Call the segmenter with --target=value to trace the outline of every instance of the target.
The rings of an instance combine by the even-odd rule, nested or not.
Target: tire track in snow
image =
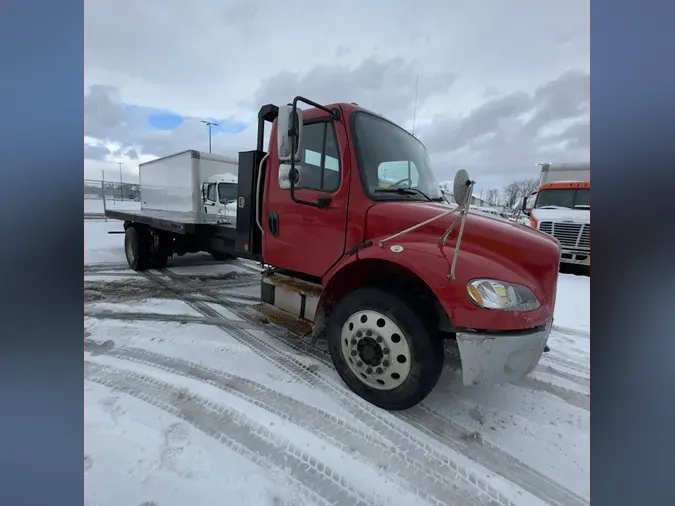
[[[558,365],[560,366],[587,376],[590,374],[590,369],[589,364],[566,358],[554,354],[548,353],[544,357],[543,363],[545,366],[547,362],[551,364]]]
[[[590,411],[590,398],[588,395],[572,390],[567,389],[541,380],[536,378],[527,377],[511,383],[517,386],[530,390],[541,391],[557,397],[572,406],[588,411]]]
[[[298,340],[288,338],[276,333],[273,340],[263,339],[243,329],[234,329],[229,322],[224,321],[221,327],[233,338],[253,351],[261,358],[302,382],[314,388],[319,388],[333,397],[336,403],[372,427],[382,437],[397,445],[421,464],[436,465],[453,473],[480,494],[486,494],[492,501],[505,506],[517,506],[504,493],[494,488],[489,478],[481,477],[456,460],[441,452],[406,428],[409,424],[402,425],[403,420],[390,413],[375,407],[349,390],[346,386],[337,380],[328,379],[288,354],[288,350],[279,347],[274,341],[280,342],[287,347],[304,355],[308,354],[307,346],[298,346]],[[158,275],[149,272],[145,275],[169,289],[173,287],[171,281],[180,285],[191,287],[191,283],[172,273],[166,273],[169,280],[164,279]],[[208,289],[200,292],[212,297],[214,302],[221,304],[243,319],[251,318],[250,313],[246,310],[229,306],[229,302],[213,294]],[[202,303],[196,303],[192,307],[208,316],[218,312]],[[318,356],[315,349],[309,348],[309,354],[315,357],[334,370],[333,364],[326,360],[325,355]],[[486,468],[509,481],[510,477],[501,475],[500,470]],[[517,481],[510,481],[518,486]]]
[[[422,431],[484,466],[491,469],[517,484],[524,489],[552,505],[565,506],[569,505],[580,506],[589,504],[586,500],[567,488],[529,466],[502,449],[483,440],[467,443],[467,430],[452,420],[422,403],[418,407],[400,414],[401,417]],[[434,419],[441,424],[433,423]]]
[[[447,446],[495,473],[500,475],[550,504],[559,505],[584,505],[588,502],[570,490],[529,466],[512,455],[496,446],[483,442],[479,444],[467,444],[466,437],[469,431],[464,427],[428,407],[423,401],[418,407],[394,414],[414,427]],[[301,341],[298,345],[306,353],[319,360],[327,366],[333,368],[332,363],[327,352],[322,352]],[[438,420],[442,421],[444,425],[444,430],[432,429]],[[279,337],[285,344],[293,344],[288,338]],[[242,312],[232,309],[238,316],[243,317]],[[576,392],[564,391],[569,394],[576,394]]]
[[[170,290],[164,287],[158,288],[155,281],[144,275],[130,280],[126,280],[122,283],[108,280],[85,281],[85,294],[87,302],[99,302],[107,300],[111,302],[118,302],[135,301],[148,298],[173,299],[178,295],[183,302],[196,301],[210,301],[214,297],[202,295],[197,289],[175,288]],[[232,305],[248,305],[252,302],[260,303],[260,299],[244,294],[237,295],[234,291],[232,297],[239,298],[241,302],[233,300],[229,301]],[[243,286],[250,286],[249,284]]]
[[[376,505],[376,501],[355,490],[344,477],[339,475],[313,457],[304,453],[287,441],[237,412],[216,404],[202,397],[145,375],[85,361],[87,380],[135,397],[183,420],[198,430],[216,439],[265,468],[290,469],[292,476],[301,487],[328,504],[357,504],[361,506]]]
[[[405,480],[398,485],[413,494],[433,504],[447,504],[443,498],[453,497],[453,505],[462,504],[471,505],[476,503],[471,499],[461,502],[457,502],[457,495],[463,493],[448,477],[439,473],[433,466],[422,466],[391,444],[373,438],[372,430],[365,424],[363,431],[355,427],[359,421],[347,422],[318,408],[309,405],[250,380],[198,364],[132,347],[114,347],[109,344],[87,340],[88,350],[93,354],[103,354],[149,366],[206,383],[238,397],[314,434],[346,453],[356,453],[375,467]]]
[[[567,327],[557,325],[553,323],[552,330],[560,334],[566,335],[571,337],[584,339],[586,340],[590,340],[590,336],[588,332]]]
[[[484,442],[467,446],[466,437],[468,430],[422,403],[418,412],[414,409],[394,414],[414,427],[481,465],[511,481],[527,491],[551,504],[562,505],[577,505],[588,504],[585,500],[573,492],[532,468],[515,457],[495,446]],[[568,390],[531,378],[525,378],[520,387],[544,391],[553,395],[574,406],[588,410],[589,398],[580,393]],[[286,345],[297,349],[319,360],[328,367],[334,368],[327,354],[298,341],[282,335],[274,335]],[[255,315],[249,305],[240,308],[228,307],[239,317],[254,324]],[[446,425],[444,431],[430,429],[438,419]],[[229,306],[229,302],[210,295],[225,307]],[[180,278],[169,275],[171,279],[178,283],[185,283]]]
[[[91,310],[86,308],[85,317],[89,317],[103,320],[105,319],[131,321],[156,321],[164,323],[197,324],[203,325],[218,326],[222,325],[223,321],[223,316],[221,315],[217,318],[201,316],[175,315],[162,314],[158,313],[129,312],[102,310]],[[245,322],[231,322],[232,325],[236,325],[245,328],[256,328]]]
[[[535,370],[535,371],[556,376],[560,378],[574,383],[580,386],[585,388],[589,388],[590,383],[590,379],[587,377],[578,376],[561,370],[554,367],[550,365],[545,365],[539,364]]]
[[[243,267],[254,272],[261,272],[244,260],[237,260],[231,263],[224,262],[211,259],[209,256],[204,255],[200,257],[184,257],[178,262],[167,267],[172,268],[193,267],[210,266],[232,266]],[[109,270],[126,270],[135,273],[126,262],[115,262],[113,263],[96,263],[84,265],[85,273],[88,271],[93,272],[97,272]]]
[[[513,462],[509,465],[502,466],[502,469],[494,469],[494,467],[499,467],[485,462],[485,458],[478,458],[470,453],[462,450],[467,448],[465,439],[462,436],[466,434],[466,430],[454,424],[455,431],[450,438],[447,433],[440,437],[444,442],[452,441],[454,445],[448,445],[451,447],[459,447],[459,452],[462,453],[508,479],[510,479],[512,472],[517,469],[525,469],[524,476],[532,475],[540,477],[533,480],[535,484],[538,478],[544,482],[548,482],[548,485],[536,487],[517,479],[511,480],[526,490],[530,491],[533,495],[544,498],[552,504],[569,504],[586,503],[585,501],[572,493],[561,487],[544,476],[528,467],[509,454],[494,447],[493,448],[501,453],[500,458],[496,459],[503,462],[505,457]],[[248,304],[237,304],[230,301],[219,294],[215,294],[212,290],[196,286],[193,287],[191,282],[181,278],[185,277],[166,271],[161,272],[180,286],[171,285],[171,290],[175,292],[193,292],[198,291],[206,295],[215,302],[221,304],[232,311],[238,316],[247,321],[255,328],[259,325],[261,315],[255,312],[254,307]],[[532,383],[528,382],[520,386],[531,389],[542,390],[557,396],[569,403],[583,409],[588,409],[588,398],[577,392],[567,390],[559,387],[553,386],[538,380]],[[307,343],[300,342],[296,339],[290,339],[281,332],[272,332],[277,338],[287,345],[294,349],[299,349],[297,345],[301,343],[301,350],[304,354],[311,350],[310,355],[320,359],[323,363],[332,368],[332,363],[327,359],[326,354],[313,348],[308,349]],[[412,418],[405,419],[418,429],[439,440],[439,436],[427,427],[430,420],[424,417],[417,419]],[[545,371],[553,374],[560,373],[556,375],[578,383],[585,380],[559,371]],[[208,307],[193,307],[193,308],[202,313],[204,309],[212,315],[215,324],[216,318],[222,320],[223,317],[215,311]],[[304,364],[294,364],[289,364],[293,368],[299,365],[301,375],[305,375],[306,367]],[[166,282],[161,279],[156,279],[154,276],[149,278],[166,286]],[[279,350],[274,355],[277,361],[281,352],[282,362],[283,360],[283,350]],[[578,372],[583,372],[581,365],[570,369],[580,370]],[[508,468],[512,471],[506,474],[502,473],[504,468]],[[228,322],[226,332],[232,330],[230,322]],[[569,368],[566,360],[562,359],[563,365]],[[542,490],[550,490],[550,493],[546,493],[542,495]],[[444,418],[440,414],[436,414],[444,419],[446,423],[451,421]],[[573,497],[564,498],[565,494],[571,494]],[[260,349],[255,349],[259,354],[263,355]],[[257,300],[250,296],[246,299],[253,300]],[[266,333],[273,329],[265,328]],[[235,294],[227,294],[234,297],[238,296]],[[535,487],[539,492],[535,494],[534,489]],[[255,340],[260,341],[257,337],[253,336]],[[229,288],[229,286],[225,286],[222,288]],[[557,495],[559,499],[554,499]],[[187,286],[191,288],[182,288]]]

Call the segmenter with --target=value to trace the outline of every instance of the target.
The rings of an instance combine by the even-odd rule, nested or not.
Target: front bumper
[[[590,265],[590,250],[579,250],[571,249],[563,247],[561,250],[561,263],[573,264],[578,265]]]
[[[533,332],[524,331],[520,333],[511,332],[505,333],[456,333],[462,367],[463,383],[467,386],[508,383],[519,379],[527,375],[535,368],[541,357],[547,342],[551,330],[552,320],[547,323],[543,329]]]

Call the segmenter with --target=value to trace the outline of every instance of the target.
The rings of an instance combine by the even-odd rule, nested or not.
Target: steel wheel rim
[[[344,323],[341,333],[341,348],[343,356],[349,368],[361,382],[372,388],[379,390],[391,390],[400,386],[407,378],[410,372],[411,354],[407,339],[400,327],[389,317],[377,311],[371,310],[363,310],[354,313]]]

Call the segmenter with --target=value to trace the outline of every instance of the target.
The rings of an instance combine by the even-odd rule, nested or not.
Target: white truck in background
[[[530,217],[530,226],[556,238],[561,246],[561,263],[584,265],[590,270],[590,163],[567,163],[555,164],[545,163],[539,164],[541,168],[539,189],[529,197],[523,200],[522,212]]]
[[[237,211],[237,188],[238,176],[228,173],[211,175],[202,185],[202,196],[205,214],[210,215],[223,216],[227,219],[235,220]]]
[[[182,152],[160,158],[139,165],[140,181],[141,210],[150,210],[185,213],[191,216],[205,215],[205,219],[214,218],[236,217],[237,182],[238,159],[192,150]]]
[[[230,258],[229,249],[222,244],[230,239],[221,237],[220,229],[208,225],[224,225],[235,226],[237,215],[238,159],[194,150],[187,150],[178,153],[153,160],[139,165],[141,211],[152,217],[148,227],[157,231],[175,232],[176,227],[191,229],[198,225],[207,225],[201,228],[206,231],[190,242],[170,245],[176,254],[194,253],[200,251],[209,252],[217,261]],[[165,255],[158,255],[155,267],[160,268],[166,263]],[[113,211],[109,217],[117,217]],[[117,218],[124,220],[124,215]],[[129,258],[132,251],[127,251]]]

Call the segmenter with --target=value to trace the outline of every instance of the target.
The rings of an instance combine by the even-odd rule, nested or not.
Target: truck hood
[[[489,270],[494,274],[496,270],[504,281],[512,281],[536,285],[542,277],[549,278],[553,275],[557,280],[557,271],[560,255],[560,250],[557,241],[548,235],[524,225],[477,212],[468,212],[460,250],[475,259],[484,258],[491,266]],[[380,239],[395,234],[457,206],[437,203],[385,202],[372,205],[367,214],[365,238],[373,240]],[[398,239],[394,239],[390,244],[417,243],[434,247],[438,251],[439,238],[458,216],[456,212],[427,225]],[[445,249],[450,251],[454,248],[459,229],[459,222],[446,241]],[[485,276],[487,272],[467,272],[465,276],[474,277]],[[472,265],[480,265],[481,261],[477,259]],[[546,291],[550,291],[549,285]]]
[[[532,216],[539,222],[543,221],[562,222],[568,222],[581,224],[590,223],[590,210],[578,209],[536,209],[536,208],[531,211]]]

